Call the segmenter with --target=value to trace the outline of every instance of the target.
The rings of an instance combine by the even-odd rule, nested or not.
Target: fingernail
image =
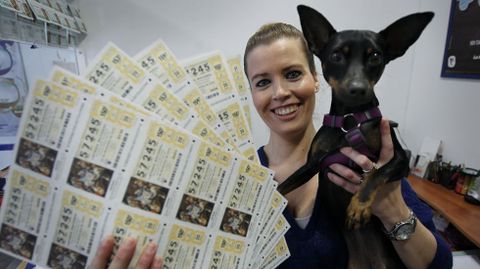
[[[157,247],[157,244],[153,243],[149,243],[147,246],[147,250],[146,250],[148,254],[152,254],[156,251]]]
[[[157,255],[158,256],[155,256],[153,264],[153,267],[157,268],[161,268],[163,264],[163,261],[161,257]]]
[[[108,235],[101,241],[101,245],[99,246],[103,247],[109,244],[109,242],[113,240],[113,236],[112,235]]]
[[[352,148],[350,147],[345,147],[340,149],[341,153],[346,154],[348,154],[352,152]]]
[[[137,239],[135,237],[129,236],[126,240],[125,244],[126,244],[128,248],[132,248],[135,247],[137,242],[136,243]]]

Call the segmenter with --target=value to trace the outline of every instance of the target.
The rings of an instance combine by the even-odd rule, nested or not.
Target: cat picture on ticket
[[[91,163],[75,158],[72,164],[71,170],[67,180],[68,183],[75,187],[97,195],[103,197],[104,197],[108,188],[113,172],[113,171]]]
[[[250,223],[252,216],[250,215],[233,209],[227,208],[224,215],[220,228],[223,231],[234,234],[246,237]]]
[[[34,248],[36,241],[36,236],[15,228],[8,225],[3,225],[0,234],[0,246],[4,249],[8,250],[16,254],[30,259],[32,257]]]
[[[204,226],[208,226],[210,218],[214,205],[214,203],[188,195],[184,195],[179,209],[177,213],[177,218],[181,220],[200,225]]]
[[[139,208],[143,210],[149,211],[154,213],[161,214],[168,193],[168,189],[155,184],[151,183],[132,177],[127,188],[127,190],[123,199],[124,203],[130,206]]]
[[[16,163],[23,167],[33,171],[49,177],[51,176],[57,153],[57,151],[41,145],[30,141],[26,139],[21,139],[20,142],[18,154],[16,158]]]
[[[53,244],[50,253],[48,261],[48,265],[55,269],[67,268],[74,269],[81,269],[86,267],[87,257],[81,254],[63,247],[57,244]]]

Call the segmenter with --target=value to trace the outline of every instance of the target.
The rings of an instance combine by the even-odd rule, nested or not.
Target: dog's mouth
[[[292,105],[276,108],[272,110],[273,112],[274,113],[279,116],[284,116],[289,115],[297,111],[299,107],[299,106],[295,104],[293,105]]]

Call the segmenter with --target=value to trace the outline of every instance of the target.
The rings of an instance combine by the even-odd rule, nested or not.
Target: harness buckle
[[[353,113],[348,113],[350,114],[345,114],[343,117],[343,123],[341,127],[339,128],[345,133],[346,133],[355,128],[356,128],[360,127],[361,123],[359,122],[358,121],[355,117]],[[344,127],[344,126],[346,122],[346,120],[348,117],[352,117],[355,121],[357,124],[357,125],[347,130]]]

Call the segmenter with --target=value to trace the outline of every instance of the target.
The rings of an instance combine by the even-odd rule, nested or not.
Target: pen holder
[[[479,172],[479,171],[472,168],[463,168],[460,172],[459,176],[456,182],[455,188],[455,192],[464,195],[466,194],[468,189],[469,189],[470,184],[472,184],[477,176]]]
[[[480,170],[478,170],[476,176],[472,178],[467,190],[467,192],[465,195],[464,199],[468,202],[473,204],[480,205]]]

